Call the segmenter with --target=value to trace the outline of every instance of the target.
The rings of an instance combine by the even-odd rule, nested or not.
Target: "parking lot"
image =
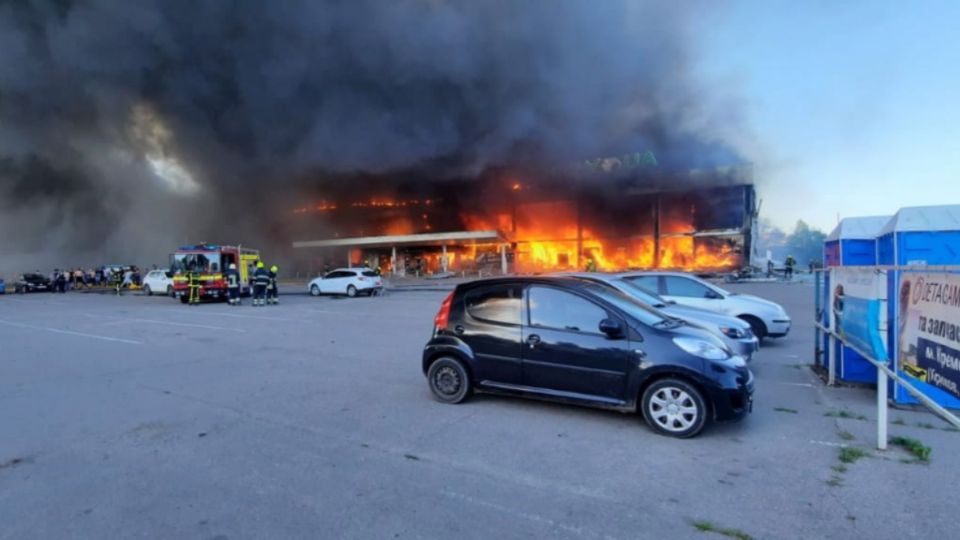
[[[656,435],[635,415],[481,395],[455,407],[433,401],[420,368],[420,353],[445,290],[392,291],[384,297],[345,299],[289,294],[275,307],[186,306],[168,298],[79,294],[0,295],[0,538],[624,538],[708,538],[710,527],[760,538],[946,538],[954,536],[960,436],[927,412],[891,410],[891,435],[908,435],[933,448],[930,464],[912,463],[904,449],[875,452],[875,393],[865,388],[826,388],[808,367],[813,355],[813,291],[809,282],[731,286],[782,303],[795,323],[787,338],[766,341],[753,364],[757,387],[753,414],[741,423],[714,426],[694,440],[678,440]],[[867,456],[844,464],[838,457],[843,447],[862,448]]]

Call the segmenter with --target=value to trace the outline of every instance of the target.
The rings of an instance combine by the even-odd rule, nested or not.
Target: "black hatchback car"
[[[519,277],[482,280],[459,285],[443,302],[435,318],[434,334],[423,351],[422,368],[434,397],[445,403],[460,403],[474,391],[526,396],[630,412],[639,410],[652,430],[675,437],[693,437],[709,422],[740,419],[752,409],[753,377],[742,358],[732,355],[725,345],[709,332],[649,308],[613,289],[571,278]]]

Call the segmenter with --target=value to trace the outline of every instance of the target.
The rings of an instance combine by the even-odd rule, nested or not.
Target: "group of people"
[[[88,289],[107,286],[115,288],[119,294],[122,289],[141,285],[141,277],[139,269],[135,266],[124,268],[103,266],[95,269],[91,268],[85,269],[78,268],[61,270],[56,268],[50,276],[54,291],[64,293],[68,290]]]

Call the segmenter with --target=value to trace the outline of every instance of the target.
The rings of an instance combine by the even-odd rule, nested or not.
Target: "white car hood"
[[[785,310],[778,304],[753,295],[745,294],[737,294],[729,296],[729,299],[734,301],[756,306],[758,308],[786,315]]]
[[[692,306],[676,304],[669,304],[664,307],[659,309],[669,315],[683,319],[688,319],[692,321],[726,327],[746,329],[749,328],[749,324],[742,320],[732,316],[705,309]]]

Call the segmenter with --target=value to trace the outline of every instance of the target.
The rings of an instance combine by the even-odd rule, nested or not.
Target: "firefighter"
[[[235,263],[231,263],[228,269],[225,273],[228,289],[228,304],[233,305],[240,305],[240,276]]]
[[[270,281],[269,274],[261,260],[256,263],[256,270],[254,274],[254,295],[253,306],[265,306],[265,293]]]
[[[122,295],[123,285],[123,270],[118,268],[113,271],[112,277],[113,283],[115,290],[116,295],[118,296]]]
[[[279,269],[277,265],[272,265],[269,271],[269,282],[267,288],[267,303],[275,305],[279,304],[278,296],[277,275]]]
[[[796,261],[792,255],[788,255],[785,261],[785,273],[786,279],[790,280],[793,276],[794,268]]]
[[[200,273],[195,270],[189,272],[187,277],[189,290],[188,303],[191,305],[197,305],[200,301],[200,287],[201,289]]]

